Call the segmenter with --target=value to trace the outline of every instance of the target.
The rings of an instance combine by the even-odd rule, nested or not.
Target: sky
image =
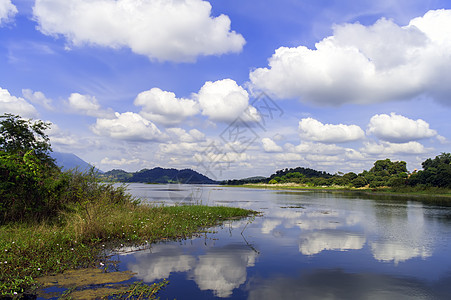
[[[381,1],[315,0],[296,1],[292,0],[267,1],[257,0],[63,0],[0,0],[0,114],[9,113],[53,123],[48,133],[54,151],[73,153],[102,170],[120,169],[132,171],[156,167],[184,169],[190,168],[217,180],[269,175],[283,168],[306,167],[331,173],[369,170],[377,159],[406,160],[408,170],[420,169],[423,160],[450,151],[451,135],[451,1],[385,0]]]

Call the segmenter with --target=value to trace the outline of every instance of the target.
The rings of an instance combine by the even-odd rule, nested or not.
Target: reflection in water
[[[400,243],[381,243],[375,242],[371,243],[371,247],[373,254],[374,258],[380,261],[394,261],[395,265],[401,262],[417,257],[425,258],[431,255],[428,249],[424,247],[418,248],[410,247]]]
[[[246,220],[230,222],[214,229],[209,238],[153,245],[150,253],[140,252],[125,256],[127,269],[137,273],[136,277],[149,283],[167,277],[171,283],[163,292],[162,299],[186,299],[183,289],[177,290],[178,286],[193,286],[189,298],[278,299],[446,299],[451,286],[451,235],[451,209],[446,207],[433,207],[410,201],[395,201],[387,196],[375,201],[361,195],[307,192],[283,192],[223,187],[219,190],[212,186],[194,187],[178,185],[176,191],[170,186],[135,185],[139,195],[145,195],[148,202],[174,205],[185,199],[199,198],[194,202],[212,205],[227,205],[248,208],[263,212],[263,216],[255,218],[251,223]]]
[[[216,296],[223,297],[227,297],[231,295],[233,289],[237,288],[246,281],[247,277],[246,268],[254,265],[257,253],[247,247],[237,246],[229,246],[216,249],[212,249],[205,255],[200,256],[198,263],[195,268],[193,274],[193,278],[196,282],[201,290],[213,290]]]
[[[337,231],[316,231],[302,236],[299,246],[299,250],[302,254],[307,255],[312,255],[317,254],[324,250],[333,250],[342,251],[354,249],[361,249],[365,243],[365,239],[363,236],[345,232]]]
[[[385,299],[433,299],[428,287],[419,281],[410,279],[403,279],[384,275],[364,273],[359,274],[347,273],[341,270],[317,270],[319,271],[308,272],[303,274],[299,277],[286,277],[280,276],[275,278],[255,280],[254,285],[250,291],[248,299],[252,300],[277,299]]]
[[[371,243],[371,247],[374,258],[380,261],[393,261],[396,265],[401,262],[417,257],[425,258],[431,256],[431,238],[426,226],[424,218],[424,208],[422,204],[408,203],[405,209],[390,209],[380,206],[377,208],[378,222],[376,229],[378,234],[377,240]]]
[[[187,277],[195,281],[200,290],[212,290],[217,297],[227,297],[231,295],[233,290],[245,282],[247,278],[246,268],[254,265],[257,253],[246,245],[230,245],[218,248],[211,248],[204,255],[188,254],[184,254],[182,246],[171,244],[157,244],[152,249],[152,253],[148,253],[140,252],[135,254],[136,263],[132,263],[128,264],[128,269],[135,273],[136,278],[149,282],[169,277],[171,273],[178,272],[189,272]]]
[[[152,253],[141,252],[135,253],[135,259],[139,262],[134,264],[129,264],[128,267],[131,271],[137,274],[136,277],[147,282],[151,282],[158,279],[169,278],[170,273],[187,271],[192,269],[196,262],[195,257],[183,254],[181,248],[177,245],[158,244],[152,247]]]

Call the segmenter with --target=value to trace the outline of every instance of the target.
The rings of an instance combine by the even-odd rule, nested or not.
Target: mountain
[[[125,182],[157,183],[171,183],[194,184],[215,184],[217,182],[193,170],[189,169],[178,170],[176,169],[168,169],[158,167],[151,169],[145,169],[135,172],[130,173],[122,170],[117,170],[117,169],[106,172],[102,175],[103,179]]]
[[[74,154],[70,153],[56,152],[52,152],[51,151],[50,156],[55,159],[56,165],[60,167],[65,171],[66,170],[73,169],[77,168],[78,170],[83,172],[88,170],[93,167],[93,166],[83,160]],[[95,169],[96,172],[103,173],[102,171],[96,168]]]

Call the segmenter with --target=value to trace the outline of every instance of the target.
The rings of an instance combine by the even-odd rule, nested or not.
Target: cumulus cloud
[[[358,140],[364,137],[364,132],[359,126],[355,125],[346,125],[340,124],[336,125],[330,124],[324,124],[312,118],[303,118],[299,123],[299,127],[300,137],[303,139],[320,142],[329,143],[337,143],[348,142]]]
[[[9,22],[15,15],[18,12],[16,6],[11,3],[11,0],[0,0],[0,26],[5,23]]]
[[[52,100],[46,97],[42,92],[38,91],[34,92],[30,89],[22,89],[22,93],[23,97],[31,102],[42,106],[48,110],[53,110],[52,101]]]
[[[364,143],[364,147],[360,149],[361,152],[374,155],[380,154],[380,155],[403,154],[422,154],[427,152],[432,149],[426,148],[421,144],[415,141],[411,141],[406,143],[400,143],[380,142],[382,143],[366,142]]]
[[[401,115],[397,115],[396,113],[392,113],[389,115],[386,114],[374,115],[370,120],[367,131],[368,134],[373,134],[382,140],[396,143],[400,143],[432,137],[437,135],[436,131],[429,128],[429,124],[421,119],[415,120],[410,119]]]
[[[283,151],[282,147],[276,144],[272,139],[268,138],[264,138],[261,140],[263,145],[263,149],[267,152],[281,152]]]
[[[136,98],[134,102],[135,105],[143,107],[140,113],[142,116],[149,120],[166,125],[173,125],[178,124],[188,117],[196,115],[199,111],[199,106],[197,102],[190,99],[176,98],[175,93],[164,91],[158,88],[153,88],[151,89],[140,93]]]
[[[140,1],[128,0],[36,0],[33,10],[34,17],[38,24],[38,29],[44,34],[54,36],[64,36],[70,45],[79,46],[86,44],[115,48],[128,47],[135,53],[147,56],[152,60],[186,62],[194,61],[198,56],[207,55],[218,55],[231,52],[240,52],[245,42],[244,38],[239,34],[231,30],[231,21],[227,15],[211,16],[211,5],[208,1],[196,0],[164,1],[156,0],[144,0]]]
[[[9,113],[22,116],[21,117],[33,118],[33,117],[37,117],[38,113],[34,106],[29,103],[24,99],[20,97],[16,97],[11,95],[8,90],[0,87],[0,112],[5,113]]]
[[[343,153],[347,148],[345,148],[338,146],[334,144],[328,144],[308,142],[301,142],[299,145],[295,146],[289,143],[285,144],[284,146],[287,151],[291,152],[307,154],[320,154],[335,155]]]
[[[104,117],[109,118],[114,117],[113,110],[103,110],[97,100],[94,96],[87,95],[83,95],[78,93],[72,93],[69,98],[67,103],[70,109],[78,113],[85,114],[89,116],[100,117]]]
[[[170,128],[166,130],[166,132],[174,141],[181,142],[190,143],[199,142],[205,140],[205,134],[196,129],[192,129],[188,132],[185,130],[181,128]]]
[[[213,82],[208,81],[204,84],[197,95],[198,100],[202,110],[202,115],[208,116],[212,121],[219,121],[230,122],[243,115],[245,115],[248,110],[249,103],[249,96],[247,91],[237,84],[234,80],[228,79],[224,79]]]
[[[301,101],[322,105],[338,105],[346,103],[364,104],[411,98],[424,94],[432,96],[436,99],[449,104],[450,85],[441,78],[451,77],[451,58],[449,54],[451,50],[451,10],[437,10],[426,13],[423,17],[415,18],[406,26],[399,26],[391,20],[381,19],[371,26],[365,26],[358,23],[334,26],[334,34],[317,43],[314,50],[303,46],[293,48],[283,47],[278,48],[269,60],[269,67],[253,70],[250,74],[252,87],[265,91],[278,98],[297,98]]]
[[[95,134],[110,137],[116,139],[132,141],[150,141],[162,138],[162,133],[155,125],[138,114],[131,112],[119,113],[115,112],[116,119],[110,119],[98,118],[95,124],[91,128]]]

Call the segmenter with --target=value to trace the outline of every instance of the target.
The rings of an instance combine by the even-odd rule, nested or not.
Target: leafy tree
[[[354,187],[358,188],[363,187],[367,184],[367,182],[363,176],[359,176],[357,177],[351,181],[351,183]]]
[[[61,183],[55,176],[56,173],[60,173],[53,160],[48,154],[51,150],[49,139],[44,131],[49,128],[50,124],[39,121],[24,120],[19,116],[9,114],[0,115],[0,223],[11,220],[17,220],[31,218],[44,215],[56,209],[53,205],[57,205],[51,195],[59,188],[58,184]]]
[[[451,188],[451,153],[443,153],[432,159],[430,158],[422,163],[423,170],[418,172],[418,175],[414,177],[419,183],[431,186]]]
[[[45,130],[50,128],[51,124],[39,120],[34,122],[31,120],[26,120],[17,115],[5,114],[0,117],[0,151],[12,154],[16,154],[22,157],[31,150],[37,158],[43,162],[54,166],[54,160],[48,155],[52,151],[48,136],[45,134]]]

